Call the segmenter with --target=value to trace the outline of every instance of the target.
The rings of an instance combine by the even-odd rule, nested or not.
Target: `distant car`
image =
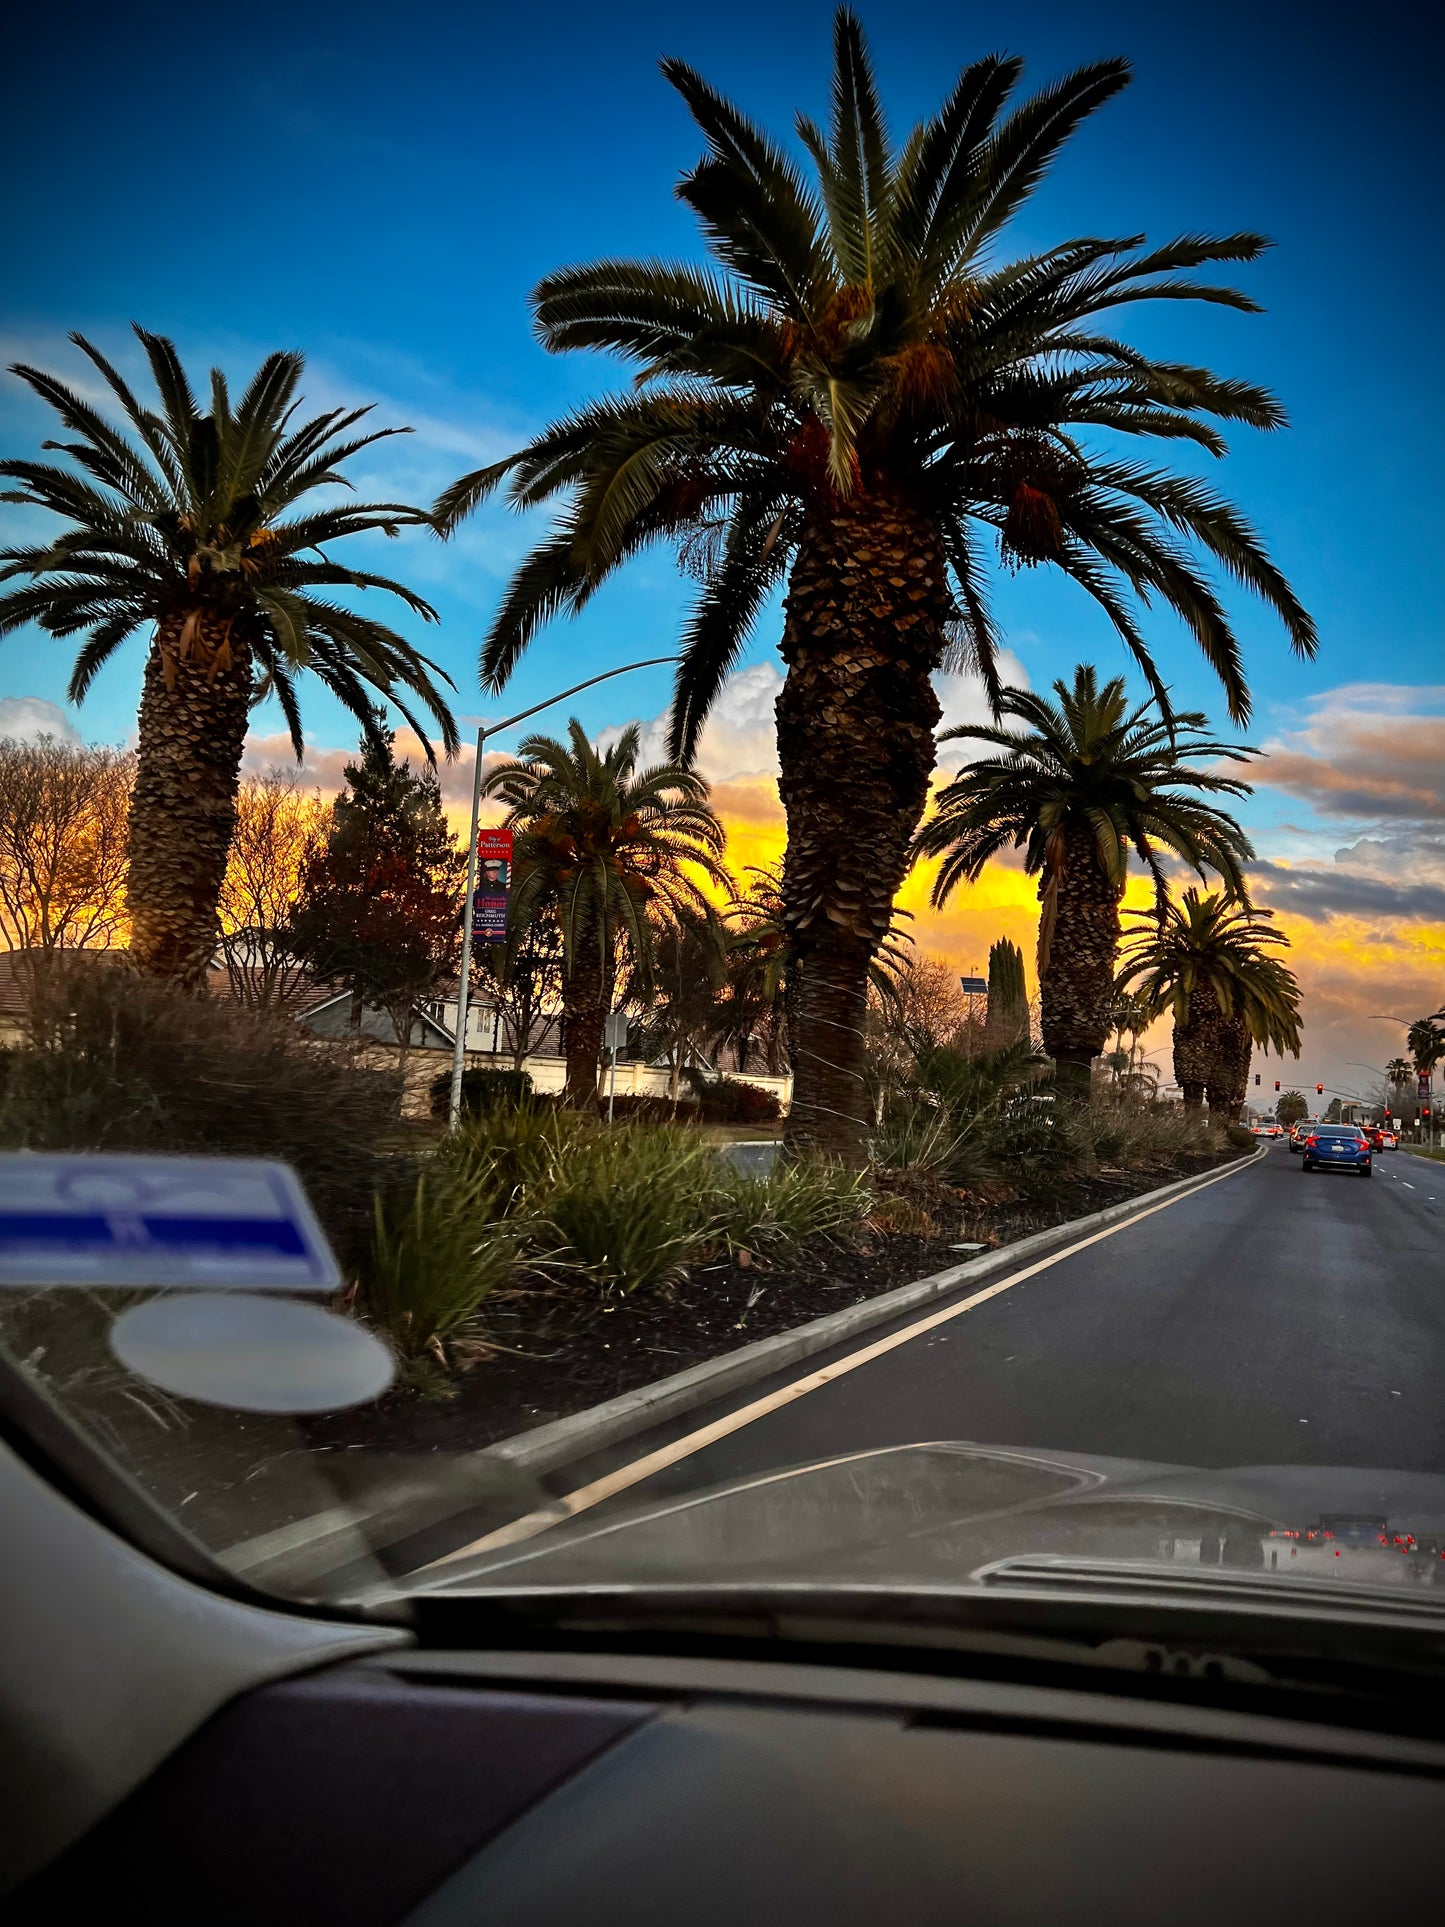
[[[1302,1151],[1304,1137],[1314,1127],[1309,1120],[1305,1119],[1298,1122],[1290,1128],[1288,1142],[1288,1147],[1291,1152],[1297,1154]]]
[[[1365,1134],[1373,1150],[1382,1151],[1397,1148],[1398,1140],[1394,1132],[1382,1126],[1375,1125],[1364,1127]]]
[[[1361,1128],[1350,1125],[1315,1124],[1309,1128],[1302,1142],[1302,1167],[1304,1171],[1335,1169],[1356,1172],[1368,1176],[1372,1175],[1372,1147]]]

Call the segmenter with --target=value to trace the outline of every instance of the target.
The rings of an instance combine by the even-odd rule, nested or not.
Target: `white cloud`
[[[976,674],[940,674],[934,677],[934,686],[943,710],[940,732],[966,725],[986,724],[993,721],[982,682]],[[1023,663],[1011,649],[999,651],[997,668],[1000,681],[1005,687],[1028,688],[1029,678]],[[945,744],[938,757],[939,768],[954,771],[984,752],[984,747],[963,741]]]
[[[80,733],[59,706],[45,699],[25,696],[0,698],[0,738],[23,742],[34,742],[45,735],[67,744],[79,745],[82,739]]]

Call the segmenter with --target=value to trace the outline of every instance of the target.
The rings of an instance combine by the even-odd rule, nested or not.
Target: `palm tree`
[[[304,746],[295,683],[302,670],[315,674],[379,741],[373,693],[379,691],[427,739],[399,690],[412,693],[435,720],[449,755],[456,749],[456,728],[434,680],[438,667],[395,632],[318,592],[380,588],[428,622],[436,613],[401,583],[331,561],[325,546],[347,536],[429,521],[424,511],[393,503],[300,504],[319,487],[349,487],[342,466],[357,452],[402,429],[350,433],[369,411],[335,409],[295,425],[302,356],[289,352],[268,356],[234,407],[222,371],[211,370],[208,409],[197,403],[173,343],[137,328],[158,393],[159,410],[144,405],[105,357],[80,335],[72,336],[118,402],[128,426],[117,429],[83,397],[43,371],[17,363],[11,370],[53,407],[73,440],[44,445],[72,458],[73,467],[20,460],[0,463],[0,475],[21,484],[0,499],[48,509],[68,524],[53,540],[0,553],[0,580],[30,579],[0,598],[0,636],[32,620],[57,640],[83,636],[67,693],[80,702],[100,668],[138,627],[151,630],[138,722],[138,767],[130,808],[128,887],[132,959],[148,973],[199,986],[217,945],[217,903],[233,832],[241,756],[251,706],[266,693],[278,697],[299,761]]]
[[[1434,1019],[1428,1017],[1417,1020],[1408,1028],[1407,1043],[1417,1073],[1428,1078],[1445,1053],[1445,1029],[1440,1028]]]
[[[1223,892],[1206,895],[1190,888],[1179,903],[1168,902],[1152,915],[1139,912],[1140,923],[1126,938],[1119,989],[1138,988],[1156,1014],[1172,1013],[1174,1024],[1174,1071],[1188,1109],[1198,1109],[1208,1096],[1211,1111],[1232,1119],[1242,1110],[1251,1048],[1254,1043],[1298,1057],[1300,1048],[1299,990],[1293,974],[1269,949],[1288,944],[1283,934],[1272,927],[1270,911],[1257,910]]]
[[[1388,1084],[1394,1088],[1400,1088],[1408,1084],[1414,1076],[1412,1065],[1403,1057],[1396,1057],[1385,1065],[1385,1074]]]
[[[1168,896],[1162,856],[1171,852],[1201,874],[1213,869],[1239,897],[1246,893],[1240,864],[1254,853],[1241,828],[1226,812],[1187,793],[1243,795],[1249,785],[1194,763],[1243,762],[1256,752],[1206,738],[1204,714],[1190,711],[1165,720],[1156,697],[1131,708],[1122,677],[1099,686],[1092,665],[1078,665],[1072,685],[1055,681],[1056,703],[1027,690],[1004,689],[998,702],[1001,716],[1025,727],[968,725],[944,733],[940,741],[965,739],[994,747],[1000,753],[965,766],[940,794],[934,814],[915,839],[917,855],[943,857],[931,896],[940,907],[961,881],[976,882],[988,861],[1009,845],[1024,851],[1026,873],[1038,876],[1041,908],[1038,955],[1043,1045],[1064,1083],[1087,1090],[1091,1065],[1109,1034],[1120,929],[1119,909],[1131,846],[1153,878],[1159,906]]]
[[[676,1114],[684,1068],[719,1035],[720,995],[726,982],[726,932],[712,904],[697,910],[684,906],[660,921],[652,933],[643,970],[633,966],[619,999],[639,1012],[633,1041],[649,1061],[664,1057],[669,1069],[668,1098]]]
[[[619,943],[627,947],[639,993],[653,986],[656,930],[708,907],[695,874],[726,889],[731,882],[721,860],[726,835],[708,800],[708,784],[695,772],[670,763],[639,770],[640,732],[633,724],[604,752],[593,747],[577,718],[568,724],[568,743],[540,733],[526,737],[516,759],[489,772],[482,791],[501,796],[516,834],[510,920],[519,929],[540,914],[556,914],[562,931],[567,1102],[578,1109],[590,1106],[595,1098],[604,1027],[616,985]]]
[[[771,592],[787,584],[778,739],[788,831],[784,915],[798,970],[792,1138],[856,1157],[865,1131],[861,1043],[868,959],[884,935],[928,791],[939,706],[929,678],[946,661],[975,664],[996,694],[996,645],[979,534],[996,539],[1006,566],[1058,566],[1101,605],[1161,699],[1164,689],[1133,608],[1155,596],[1179,613],[1223,683],[1236,722],[1250,707],[1237,639],[1198,549],[1278,611],[1298,654],[1314,654],[1316,630],[1244,516],[1201,481],[1084,445],[1088,430],[1192,442],[1220,456],[1226,443],[1210,418],[1273,430],[1285,421],[1277,401],[1256,384],[1145,356],[1110,333],[1101,317],[1141,299],[1203,300],[1251,312],[1252,300],[1194,275],[1202,265],[1255,259],[1267,244],[1257,234],[1187,235],[1149,249],[1140,237],[1071,240],[1018,260],[1001,259],[1001,237],[1077,126],[1128,82],[1128,64],[1117,58],[1082,67],[1006,112],[1022,62],[992,55],[966,68],[936,116],[892,147],[857,19],[837,13],[830,129],[798,121],[814,179],[683,62],[662,65],[702,131],[707,153],[679,185],[716,264],[614,260],[552,273],[534,291],[537,331],[548,350],[607,349],[635,366],[632,390],[578,409],[513,456],[458,480],[436,507],[451,527],[506,479],[519,510],[562,497],[556,525],[516,572],[482,650],[483,680],[500,689],[541,625],[559,612],[577,612],[611,573],[651,541],[671,542],[704,587],[685,631],[672,715],[672,754],[685,760]]]

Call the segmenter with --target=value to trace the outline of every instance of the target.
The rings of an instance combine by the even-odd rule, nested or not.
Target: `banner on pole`
[[[478,867],[473,922],[473,940],[487,943],[500,943],[506,938],[513,846],[513,831],[507,827],[479,830],[477,850]]]
[[[1430,1098],[1432,1080],[1430,1071],[1417,1072],[1417,1095],[1419,1100],[1426,1101]]]

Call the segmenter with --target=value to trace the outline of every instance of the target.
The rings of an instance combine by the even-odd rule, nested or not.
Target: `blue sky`
[[[0,324],[4,357],[82,372],[64,334],[76,327],[123,356],[130,319],[175,336],[186,356],[242,376],[274,345],[304,348],[316,402],[377,400],[379,419],[414,424],[415,436],[385,447],[366,473],[378,491],[421,499],[616,377],[593,357],[547,358],[530,338],[526,294],[542,272],[610,252],[695,254],[692,224],[671,190],[700,143],[655,64],[664,53],[686,57],[779,134],[826,105],[830,5],[756,0],[692,11],[662,7],[257,4],[240,13],[84,6],[66,12],[62,58],[53,14],[30,8],[8,30],[0,140],[10,203]],[[1024,10],[895,3],[861,8],[896,133],[933,107],[964,62],[997,47],[1024,54],[1032,83],[1099,54],[1127,54],[1135,84],[1085,127],[1008,240],[1016,253],[1075,234],[1259,228],[1278,244],[1243,280],[1268,311],[1257,318],[1177,305],[1135,310],[1127,326],[1137,343],[1270,382],[1289,407],[1292,428],[1271,438],[1241,432],[1226,463],[1206,465],[1260,524],[1322,630],[1320,661],[1299,665],[1265,611],[1233,597],[1256,696],[1255,740],[1299,739],[1348,706],[1328,693],[1358,684],[1389,685],[1382,714],[1436,715],[1445,668],[1440,642],[1440,26],[1423,4],[1376,13],[1330,5],[1036,4]],[[498,714],[618,660],[666,652],[688,595],[667,555],[641,559],[574,623],[547,631],[501,701],[481,699],[474,673],[479,637],[528,528],[495,508],[444,547],[418,533],[385,548],[385,563],[435,599],[443,622],[424,639],[457,680],[459,712]],[[1078,591],[1041,570],[997,579],[997,604],[1012,646],[1035,685],[1087,655],[1122,667],[1111,633]],[[1279,855],[1321,857],[1337,825],[1307,784],[1262,791],[1250,813]],[[0,694],[61,702],[69,663],[56,644],[24,634],[0,645]],[[92,739],[122,740],[133,726],[140,642],[104,671],[76,724]],[[590,728],[663,709],[667,672],[653,670],[578,703]],[[1147,626],[1181,698],[1218,711],[1213,685],[1172,619],[1154,615]],[[48,424],[11,377],[0,378],[0,446],[29,453]],[[351,741],[350,719],[314,689],[304,705],[308,731],[322,746]],[[777,621],[758,634],[752,660],[770,656]],[[1348,840],[1380,811],[1342,819]]]

